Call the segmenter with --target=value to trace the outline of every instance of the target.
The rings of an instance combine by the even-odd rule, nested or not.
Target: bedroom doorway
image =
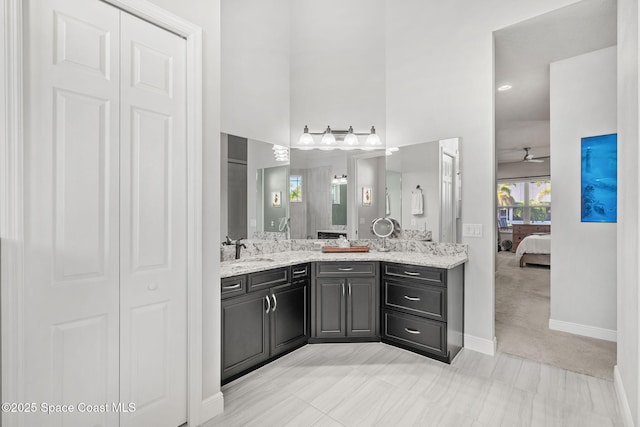
[[[578,193],[566,192],[567,170],[571,161],[563,147],[552,147],[552,134],[557,135],[558,121],[552,122],[551,104],[558,91],[552,93],[551,69],[561,61],[614,47],[616,43],[616,1],[583,0],[577,3],[494,32],[495,52],[494,56],[496,177],[495,183],[497,239],[495,289],[495,332],[498,352],[508,353],[554,366],[602,378],[612,379],[616,356],[616,342],[580,335],[580,331],[556,326],[561,323],[572,326],[569,322],[554,322],[551,316],[559,311],[558,304],[577,306],[587,304],[589,296],[574,293],[572,305],[556,298],[557,290],[552,283],[554,257],[550,249],[558,244],[552,238],[552,229],[556,227],[556,236],[562,234],[560,227],[575,213],[565,210],[570,198],[572,206],[580,206],[579,151],[577,156],[578,172],[576,182],[571,181]],[[563,238],[562,247],[588,245],[593,243]],[[562,140],[561,144],[573,144],[573,141]],[[556,264],[556,271],[567,265]]]

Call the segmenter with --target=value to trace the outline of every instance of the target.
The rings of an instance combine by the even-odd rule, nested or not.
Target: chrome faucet
[[[226,241],[222,242],[222,245],[235,245],[235,260],[240,259],[241,248],[247,248],[245,244],[240,241],[245,238],[243,238],[235,239],[237,240],[233,241],[228,237],[230,236],[226,236]]]

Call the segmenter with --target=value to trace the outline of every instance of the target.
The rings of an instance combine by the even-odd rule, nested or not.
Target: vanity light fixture
[[[332,180],[332,184],[347,184],[347,176],[346,174],[342,174],[341,176],[334,175],[333,179]]]
[[[298,141],[296,147],[304,150],[308,150],[317,148],[323,150],[329,150],[338,149],[347,150],[358,149],[369,150],[381,148],[382,143],[373,126],[369,132],[354,132],[352,125],[346,130],[335,130],[328,125],[324,132],[310,132],[308,126],[305,125],[303,132]],[[360,143],[358,135],[367,136],[366,142],[363,147]],[[313,138],[314,135],[322,135],[319,145]]]
[[[272,149],[274,153],[275,160],[284,162],[289,161],[289,150],[287,147],[279,145],[273,145]]]

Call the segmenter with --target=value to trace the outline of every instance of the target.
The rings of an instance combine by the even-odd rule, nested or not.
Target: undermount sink
[[[249,257],[247,258],[235,260],[232,262],[237,263],[244,263],[263,262],[274,262],[274,259],[270,258],[262,257]]]

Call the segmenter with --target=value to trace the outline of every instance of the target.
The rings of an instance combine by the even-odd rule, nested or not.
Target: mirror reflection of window
[[[302,176],[298,175],[290,175],[290,202],[303,202],[302,195]]]

